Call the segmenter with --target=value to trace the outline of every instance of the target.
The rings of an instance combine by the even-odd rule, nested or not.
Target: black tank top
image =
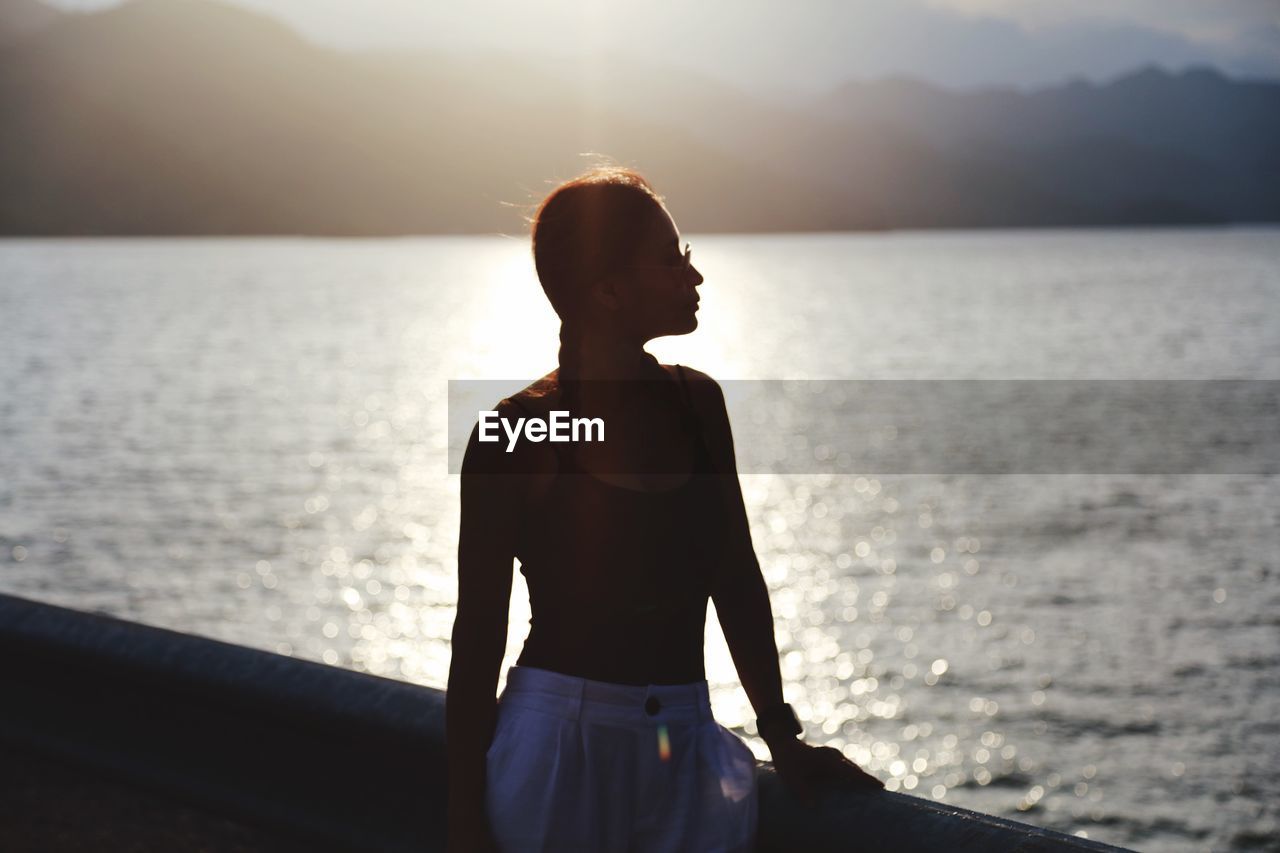
[[[558,457],[559,471],[540,503],[526,517],[515,552],[530,593],[530,632],[516,663],[589,679],[630,684],[683,684],[704,679],[704,635],[706,611],[723,523],[712,461],[695,414],[683,368],[678,364],[686,428],[695,438],[693,474],[680,486],[662,491],[640,491],[606,483],[577,465],[570,444],[551,444]]]

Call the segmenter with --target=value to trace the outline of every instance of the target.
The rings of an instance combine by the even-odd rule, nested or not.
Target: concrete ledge
[[[0,737],[191,803],[214,813],[261,825],[312,850],[432,851],[444,849],[445,809],[444,695],[441,691],[108,617],[0,595],[0,653],[7,669],[0,712]],[[1096,851],[1116,848],[900,794],[829,792],[811,811],[790,800],[767,763],[761,767],[761,851]]]
[[[791,799],[766,763],[759,774],[761,809],[759,849],[763,853],[872,851],[887,853],[924,853],[1002,851],[1022,853],[1066,853],[1070,851],[1121,851],[1116,847],[900,793],[883,791],[870,794],[834,792],[825,795],[810,811]]]
[[[446,781],[443,743],[444,701],[440,691],[162,629],[0,595],[0,658],[6,662],[4,700],[0,705],[0,736],[171,794],[215,812],[258,823],[306,841],[312,850],[443,850]]]

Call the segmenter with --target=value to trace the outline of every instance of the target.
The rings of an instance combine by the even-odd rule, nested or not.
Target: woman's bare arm
[[[471,433],[461,472],[461,513],[458,553],[458,600],[451,644],[451,657],[446,696],[446,749],[448,766],[450,835],[469,834],[484,826],[485,757],[492,740],[496,717],[496,689],[506,645],[516,532],[528,479],[512,470],[516,462],[498,443],[480,443],[477,429]],[[505,402],[497,407],[504,418],[512,415]]]
[[[731,432],[722,390],[710,377],[692,370],[695,375],[700,418],[706,429],[709,447],[720,475],[718,479],[727,521],[727,530],[712,596],[716,611],[740,679],[757,714],[783,701],[781,676],[768,591],[750,537],[749,526],[737,472]],[[778,773],[789,788],[810,802],[820,786],[835,784],[877,790],[883,784],[850,761],[835,747],[814,747],[785,734],[766,741]]]
[[[712,595],[718,617],[741,682],[756,713],[783,702],[782,684],[769,595],[752,542],[746,510],[737,474],[732,435],[722,389],[706,374],[686,368],[692,378],[693,397],[718,476],[724,518],[727,525]]]

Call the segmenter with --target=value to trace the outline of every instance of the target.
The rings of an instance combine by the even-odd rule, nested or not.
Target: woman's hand
[[[785,739],[769,746],[776,772],[787,789],[807,805],[812,805],[819,790],[829,787],[840,787],[869,791],[883,789],[883,783],[844,756],[842,752],[834,747],[810,745],[799,739]]]

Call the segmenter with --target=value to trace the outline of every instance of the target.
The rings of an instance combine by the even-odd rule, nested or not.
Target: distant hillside
[[[881,128],[894,127],[913,138],[929,140],[940,157],[979,170],[1002,170],[1021,182],[1034,183],[1106,221],[1273,221],[1280,216],[1280,84],[1231,81],[1215,71],[1200,69],[1173,75],[1149,67],[1102,86],[1079,82],[1026,94],[1002,90],[971,94],[947,92],[908,81],[848,86],[815,105],[827,114]]]
[[[268,17],[207,0],[140,0],[99,13],[45,16],[28,0],[21,0],[28,13],[0,16],[0,234],[383,234],[521,231],[521,216],[547,189],[546,181],[581,169],[580,151],[601,151],[642,168],[668,197],[683,229],[693,232],[1250,221],[1280,221],[1280,85],[1231,81],[1209,70],[1178,75],[1147,69],[1103,86],[1074,84],[1027,94],[1008,91],[958,93],[900,80],[852,84],[811,103],[776,104],[707,80],[667,71],[606,66],[588,78],[579,69],[510,56],[356,55],[320,49]]]
[[[5,0],[0,6],[0,47],[16,42],[49,26],[62,17],[60,12],[35,0]]]

